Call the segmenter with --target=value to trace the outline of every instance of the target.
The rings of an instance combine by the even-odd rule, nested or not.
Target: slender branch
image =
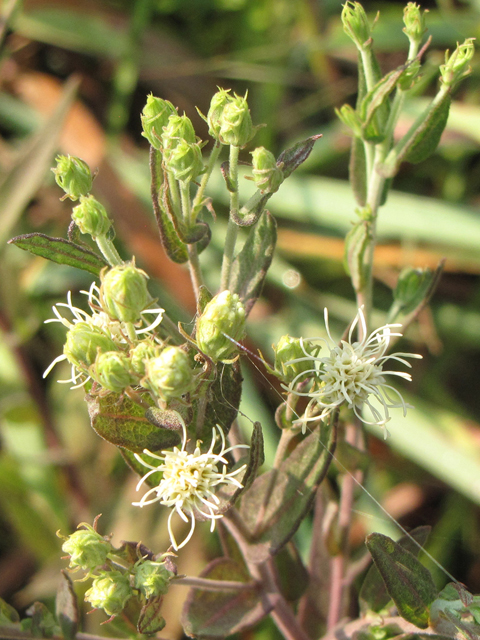
[[[191,577],[185,576],[178,578],[174,578],[171,583],[173,585],[185,586],[210,591],[223,591],[227,590],[242,591],[251,590],[258,587],[257,583],[253,581],[249,582],[245,582],[221,580],[213,580],[197,577]]]
[[[114,266],[123,264],[123,261],[117,251],[112,241],[108,239],[104,236],[97,236],[95,240],[102,254],[108,262],[110,266]]]
[[[220,289],[222,291],[228,289],[231,269],[235,250],[236,241],[238,233],[238,227],[233,218],[233,214],[238,212],[239,203],[238,182],[238,167],[239,147],[230,144],[229,167],[229,175],[231,192],[230,193],[230,215],[226,233],[222,266]]]

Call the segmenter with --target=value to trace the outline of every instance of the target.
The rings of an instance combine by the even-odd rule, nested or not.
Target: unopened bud
[[[245,337],[245,309],[237,294],[233,294],[226,290],[214,297],[206,306],[201,316],[197,319],[196,334],[197,345],[203,353],[215,361],[225,361],[231,359],[237,350],[237,345],[231,340],[238,341]]]
[[[178,114],[175,107],[168,101],[154,96],[150,94],[144,107],[142,112],[141,119],[143,131],[142,135],[146,138],[155,149],[161,150],[162,146],[161,139],[163,133],[163,129],[167,124],[170,116]]]
[[[80,204],[75,207],[72,212],[72,218],[82,233],[91,235],[94,238],[101,236],[105,236],[109,231],[112,225],[105,208],[94,196],[80,196]]]
[[[451,55],[446,50],[445,57],[445,64],[440,66],[441,82],[448,87],[453,87],[463,78],[471,73],[471,68],[469,64],[474,54],[474,38],[467,38],[463,44],[459,45]]]
[[[93,179],[90,169],[86,162],[77,157],[60,155],[56,157],[57,166],[51,169],[55,175],[55,179],[57,183],[65,192],[64,198],[69,198],[76,201],[81,195],[86,195],[91,191]]]
[[[70,562],[69,566],[72,568],[79,567],[85,571],[91,572],[105,563],[107,556],[113,549],[111,543],[97,532],[90,525],[84,524],[85,529],[80,529],[69,536],[62,546],[62,551],[70,556]]]
[[[221,127],[221,120],[224,108],[232,98],[229,94],[229,90],[220,89],[212,98],[207,116],[207,120],[209,127],[209,135],[218,140]]]
[[[113,340],[101,329],[84,322],[78,322],[71,327],[67,333],[66,340],[63,351],[68,361],[79,369],[84,370],[94,363],[98,353],[115,350],[116,346]]]
[[[218,136],[221,143],[241,147],[245,146],[255,135],[256,129],[253,125],[246,97],[243,97],[236,95],[228,101],[223,110],[220,120],[220,128]]]
[[[279,167],[273,154],[264,147],[258,147],[252,152],[253,178],[256,185],[263,193],[272,193],[276,192],[283,181],[283,173],[281,167]]]
[[[294,338],[288,335],[284,335],[280,339],[276,346],[273,347],[275,354],[275,374],[283,380],[288,383],[292,382],[297,376],[307,371],[312,369],[312,354],[319,348],[313,346],[311,342],[302,339]]]
[[[403,30],[414,46],[419,47],[424,35],[427,30],[425,22],[425,14],[429,10],[422,11],[419,5],[413,2],[408,2],[407,6],[404,8],[403,21],[405,25]]]
[[[138,343],[130,352],[130,360],[132,371],[142,377],[145,375],[145,365],[146,361],[154,358],[158,355],[159,345],[152,340],[146,339]]]
[[[187,393],[192,389],[193,381],[193,372],[190,365],[190,361],[186,353],[178,347],[174,346],[168,346],[158,356],[151,360],[147,361],[145,365],[146,373],[146,382],[154,393],[164,400],[169,400],[175,398],[179,398]]]
[[[180,140],[179,144],[172,149],[165,149],[164,156],[165,166],[167,170],[172,172],[176,180],[180,180],[185,182],[189,182],[194,180],[203,172],[204,168],[200,146],[198,143],[189,143],[184,140]]]
[[[358,2],[347,1],[343,6],[341,17],[345,33],[353,40],[359,50],[362,50],[370,40],[371,36],[371,30],[366,13],[362,5]]]
[[[132,263],[128,263],[121,265],[115,266],[102,275],[102,282],[100,290],[100,296],[103,309],[111,318],[123,322],[129,322],[136,323],[140,318],[140,314],[145,308],[149,299],[147,287],[147,282],[148,276],[143,270],[139,269]]]
[[[193,144],[197,141],[193,125],[190,119],[185,115],[173,115],[169,117],[168,122],[163,131],[162,138],[163,151],[174,149],[182,141]]]
[[[99,353],[89,372],[92,378],[104,388],[115,393],[121,393],[129,386],[137,382],[137,376],[133,375],[131,371],[131,363],[129,358],[124,352],[118,351],[111,351],[109,352]]]
[[[113,570],[108,572],[104,571],[97,577],[93,581],[91,588],[85,594],[85,601],[89,602],[93,608],[99,609],[103,609],[107,615],[112,616],[120,614],[124,609],[129,599],[133,594],[129,580],[129,576],[117,570]]]
[[[134,566],[134,587],[140,590],[143,595],[147,598],[155,596],[165,595],[168,591],[169,583],[174,574],[166,568],[164,563],[154,562],[149,560],[145,560],[138,563]]]

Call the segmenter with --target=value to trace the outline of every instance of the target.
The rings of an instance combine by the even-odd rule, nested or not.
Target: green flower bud
[[[263,193],[272,193],[276,192],[283,181],[283,171],[277,164],[276,160],[273,154],[264,147],[257,147],[252,153],[253,178],[256,185]]]
[[[69,566],[72,568],[77,567],[89,572],[105,564],[108,555],[113,549],[111,543],[97,532],[90,525],[82,524],[87,528],[78,530],[69,536],[62,546],[62,551],[70,556],[70,562]]]
[[[105,312],[113,319],[123,322],[129,322],[136,323],[140,318],[140,314],[145,308],[149,299],[147,287],[147,282],[148,276],[143,270],[139,269],[132,263],[115,266],[102,275],[102,282],[100,290],[102,307]]]
[[[312,369],[312,355],[319,349],[307,340],[301,340],[284,334],[280,339],[276,346],[273,347],[275,354],[275,374],[286,382],[291,382],[300,374]]]
[[[130,362],[132,371],[142,377],[145,375],[145,365],[146,361],[154,358],[158,355],[159,345],[152,340],[147,339],[140,342],[130,351]]]
[[[242,97],[235,94],[235,98],[230,98],[230,101],[224,106],[222,114],[220,118],[220,128],[218,138],[222,144],[243,147],[255,136],[256,129],[253,125],[246,97]]]
[[[108,351],[110,352],[99,353],[89,372],[92,378],[98,382],[102,387],[116,393],[121,393],[129,386],[138,382],[137,377],[132,374],[132,370],[130,359],[126,353],[119,351]]]
[[[193,381],[193,374],[187,354],[181,348],[174,346],[168,346],[157,357],[145,363],[146,375],[146,381],[153,393],[157,394],[162,400],[169,400],[175,398],[179,398],[187,393],[192,389]]]
[[[209,134],[218,141],[221,127],[221,120],[224,108],[232,99],[229,94],[229,90],[220,89],[212,98],[207,116],[207,120],[209,127]]]
[[[425,14],[429,10],[422,11],[419,5],[413,2],[408,2],[407,6],[404,8],[403,21],[405,25],[403,30],[411,42],[415,47],[419,46],[427,29],[425,23]]]
[[[102,330],[85,322],[77,322],[67,333],[66,340],[63,351],[68,361],[72,364],[80,369],[85,369],[94,363],[99,352],[114,351],[116,348],[115,342]]]
[[[198,143],[189,143],[184,140],[180,140],[179,144],[174,148],[165,150],[164,155],[165,167],[174,174],[175,179],[187,182],[195,180],[204,169],[201,150]]]
[[[365,10],[359,2],[348,1],[343,6],[341,17],[345,33],[353,40],[359,50],[364,49],[371,36],[371,30]]]
[[[60,155],[56,157],[57,166],[51,169],[55,175],[55,179],[57,183],[65,192],[64,198],[69,198],[76,201],[81,195],[86,195],[91,191],[93,179],[90,169],[86,163],[79,158],[71,156],[64,156]]]
[[[142,112],[141,119],[143,131],[142,135],[146,138],[155,149],[162,150],[161,139],[163,132],[163,128],[167,125],[169,117],[177,114],[175,107],[168,101],[154,96],[150,94],[144,107]]]
[[[107,615],[112,616],[120,614],[124,609],[133,592],[127,575],[117,570],[102,573],[94,579],[91,587],[85,594],[85,601],[89,602],[93,608],[99,609],[103,609]]]
[[[147,559],[136,564],[134,568],[134,587],[140,590],[143,595],[147,598],[155,596],[165,595],[168,591],[169,583],[174,574],[165,567],[164,563],[154,562]]]
[[[192,144],[196,143],[196,137],[193,125],[190,119],[185,115],[171,115],[167,124],[164,128],[162,136],[163,151],[173,149],[182,141]]]
[[[448,87],[453,87],[462,79],[471,73],[471,68],[469,64],[474,54],[474,38],[468,38],[462,45],[458,45],[450,57],[448,50],[445,54],[445,64],[440,66],[441,82]]]
[[[338,117],[342,122],[344,124],[351,129],[355,136],[361,138],[363,134],[362,127],[362,120],[357,112],[352,106],[348,104],[344,104],[341,108],[335,110]]]
[[[89,234],[94,238],[98,236],[106,236],[112,225],[111,221],[108,217],[105,207],[91,195],[87,196],[80,196],[80,204],[75,207],[72,212],[72,218],[83,234]]]
[[[215,361],[229,361],[237,350],[237,346],[230,338],[236,341],[242,340],[245,335],[245,309],[237,294],[233,294],[226,290],[214,297],[206,306],[201,316],[197,319],[196,332],[197,345],[203,353]]]

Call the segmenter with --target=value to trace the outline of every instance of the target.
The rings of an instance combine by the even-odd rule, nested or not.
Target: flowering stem
[[[123,261],[119,255],[112,241],[105,236],[96,236],[96,242],[98,247],[110,266],[114,266],[123,264]]]
[[[203,175],[201,180],[200,185],[193,201],[192,210],[194,214],[200,205],[201,205],[203,197],[204,192],[209,179],[214,168],[222,147],[222,145],[217,141],[216,141],[209,158],[205,173]]]
[[[230,144],[229,167],[230,188],[234,190],[230,192],[230,216],[226,233],[222,266],[220,289],[222,291],[228,289],[231,269],[235,248],[238,231],[238,227],[233,219],[232,214],[237,213],[239,204],[238,181],[238,167],[239,147]]]

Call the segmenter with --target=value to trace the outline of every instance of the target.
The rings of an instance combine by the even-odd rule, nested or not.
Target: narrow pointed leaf
[[[9,240],[9,244],[14,244],[20,248],[29,252],[35,255],[40,256],[56,263],[66,265],[83,270],[98,276],[100,272],[107,264],[105,260],[100,256],[87,248],[62,238],[55,238],[39,233],[32,233],[18,236]]]
[[[272,260],[277,237],[276,222],[269,212],[265,210],[255,227],[252,227],[243,248],[233,261],[229,286],[231,291],[238,294],[245,307],[247,316],[261,293],[267,272]]]
[[[394,601],[401,616],[406,620],[422,629],[427,628],[429,624],[429,607],[436,598],[438,593],[430,573],[415,557],[414,555],[386,536],[375,532],[367,537],[366,544],[378,569],[382,576],[390,596]]]
[[[161,605],[163,600],[163,596],[154,596],[148,600],[146,604],[142,607],[137,624],[137,629],[139,633],[147,635],[152,635],[160,631],[164,628],[166,621],[161,614]]]
[[[275,555],[292,537],[311,506],[317,489],[327,473],[335,447],[335,428],[322,426],[321,430],[317,429],[302,441],[281,465],[278,470],[272,470],[258,477],[248,491],[243,496],[240,508],[240,512],[246,528],[250,535],[249,557],[252,562],[262,562],[271,555]]]
[[[362,207],[366,205],[367,189],[367,176],[365,150],[363,141],[357,137],[353,137],[350,156],[349,171],[350,180],[357,204]]]
[[[362,289],[367,276],[365,272],[364,256],[365,252],[372,241],[371,226],[367,220],[359,220],[351,229],[347,234],[345,241],[345,252],[344,263],[347,270],[351,277],[353,286],[357,291]]]

